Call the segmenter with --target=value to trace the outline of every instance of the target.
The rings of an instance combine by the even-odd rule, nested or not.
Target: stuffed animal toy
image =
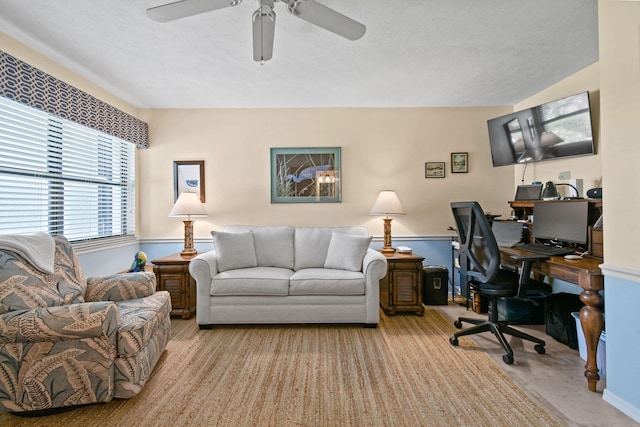
[[[141,251],[135,253],[135,255],[129,271],[132,272],[141,272],[145,271],[145,266],[147,261],[147,257],[145,253]]]

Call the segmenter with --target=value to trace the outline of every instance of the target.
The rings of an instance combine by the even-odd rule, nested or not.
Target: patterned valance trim
[[[149,144],[148,131],[148,125],[144,122],[30,65],[0,50],[0,96],[25,104],[29,106],[52,114],[136,144],[137,148],[148,148]]]

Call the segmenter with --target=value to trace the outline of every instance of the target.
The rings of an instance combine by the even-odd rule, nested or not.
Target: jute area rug
[[[561,425],[507,378],[491,359],[467,339],[461,338],[459,348],[452,347],[447,340],[454,330],[453,325],[436,310],[428,309],[423,317],[412,315],[382,316],[378,329],[367,329],[357,325],[223,326],[208,330],[199,330],[194,320],[172,319],[172,338],[152,377],[136,398],[86,406],[61,414],[37,418],[22,418],[6,413],[0,414],[0,426],[363,426],[545,426]]]

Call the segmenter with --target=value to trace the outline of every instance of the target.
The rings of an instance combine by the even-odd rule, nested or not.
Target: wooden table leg
[[[597,366],[597,348],[602,330],[604,325],[603,314],[599,307],[603,303],[603,298],[597,291],[591,290],[584,290],[580,295],[580,299],[585,305],[580,311],[580,319],[582,328],[585,338],[587,350],[587,361],[585,367],[585,377],[587,378],[589,390],[595,392],[597,383],[600,378],[598,374],[599,370]]]

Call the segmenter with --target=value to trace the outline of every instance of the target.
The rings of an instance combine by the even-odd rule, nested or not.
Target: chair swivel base
[[[512,364],[514,361],[513,352],[504,335],[505,334],[513,336],[536,343],[534,348],[538,354],[545,354],[545,341],[515,329],[511,327],[502,321],[489,321],[481,319],[475,319],[462,317],[454,322],[454,326],[459,329],[462,328],[462,322],[474,324],[474,326],[454,334],[449,341],[454,346],[458,346],[458,337],[468,335],[486,332],[492,332],[496,337],[506,352],[502,358],[505,364]]]

